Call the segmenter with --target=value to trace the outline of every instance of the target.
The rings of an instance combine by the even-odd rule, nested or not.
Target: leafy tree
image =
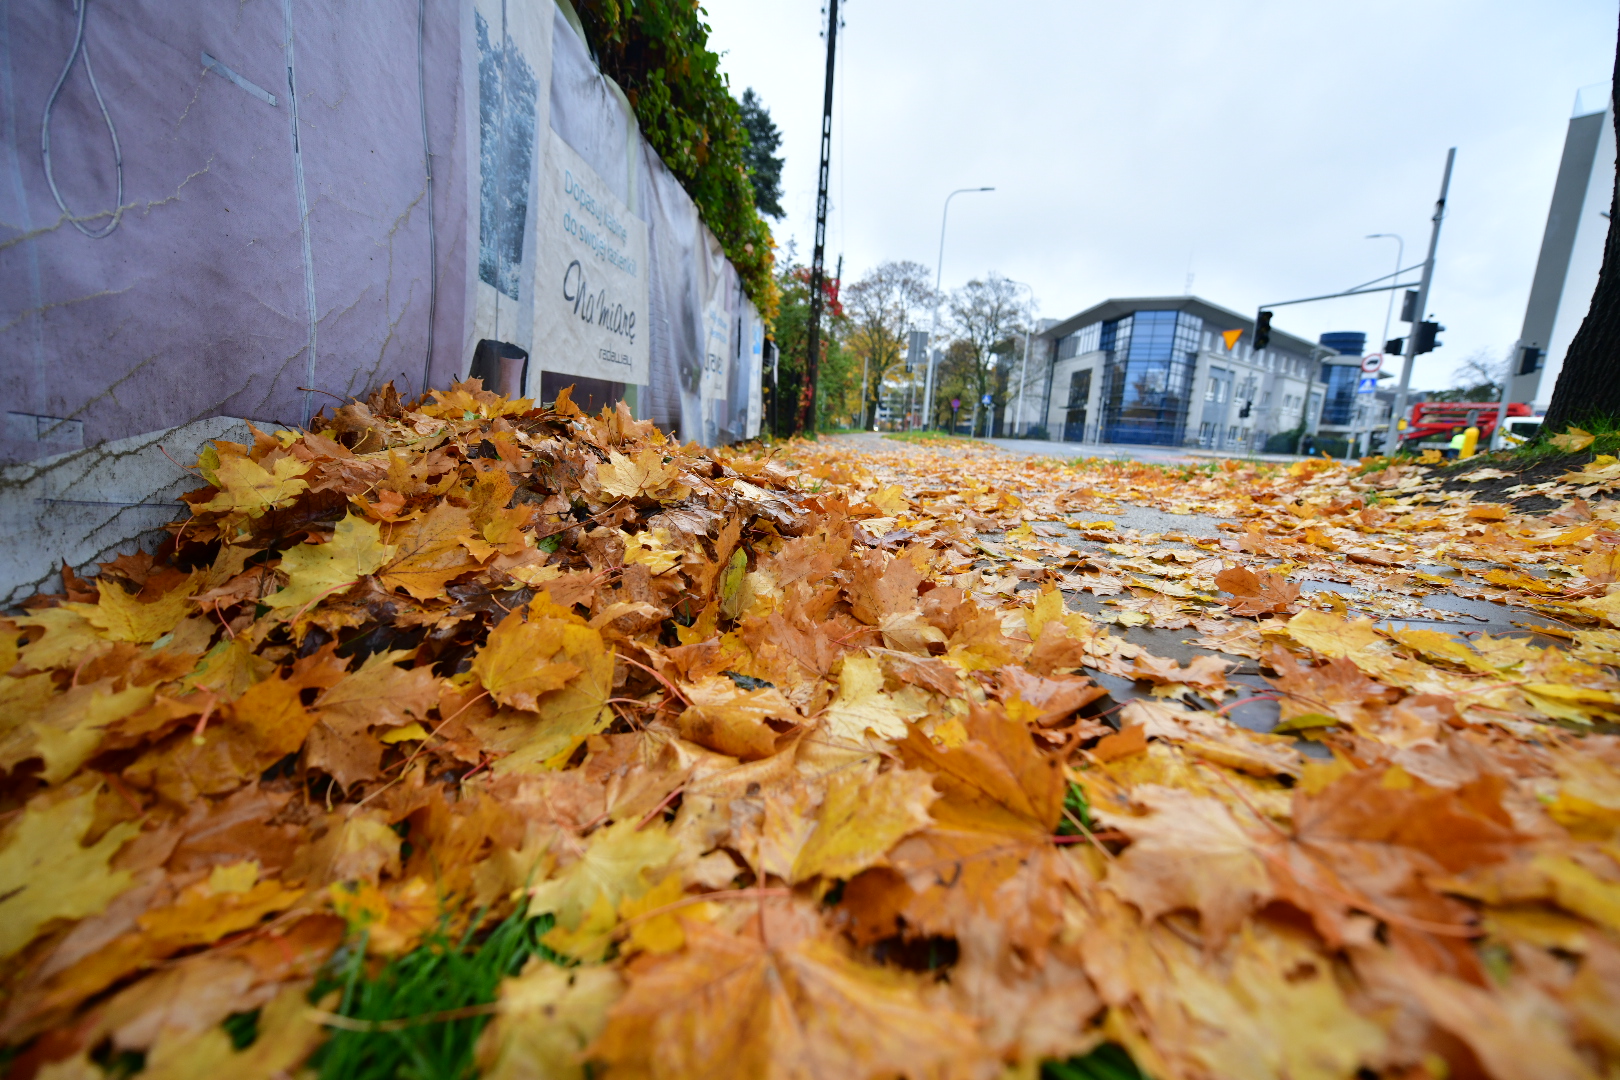
[[[781,144],[781,135],[764,104],[752,88],[747,88],[739,103],[740,116],[749,141],[742,154],[753,185],[755,205],[759,212],[777,220],[785,216],[780,204],[783,158],[776,153]]]
[[[1620,214],[1620,171],[1617,171],[1609,215],[1609,225],[1602,263],[1587,316],[1569,346],[1543,422],[1543,433],[1557,433],[1572,425],[1620,418],[1620,232],[1616,231],[1615,217]],[[1616,45],[1615,85],[1620,87],[1620,45]],[[1620,133],[1620,113],[1615,114],[1616,131]]]
[[[689,0],[577,0],[575,7],[599,67],[625,91],[643,133],[665,164],[677,177],[742,278],[746,290],[768,325],[777,317],[777,282],[773,272],[775,241],[756,207],[745,159],[750,137],[717,56],[708,46],[709,29],[702,6]]]
[[[934,412],[931,426],[942,429],[949,427],[952,418],[951,399],[962,400],[962,413],[971,416],[976,383],[976,366],[971,345],[965,339],[949,342],[944,349],[935,373]]]
[[[781,299],[774,340],[779,351],[778,368],[780,375],[773,432],[778,438],[802,433],[797,426],[807,358],[809,302],[809,269],[793,260],[790,247],[787,260],[777,273],[776,282]],[[822,327],[822,352],[818,366],[817,403],[818,429],[845,410],[851,370],[855,365],[843,343],[848,328],[836,278],[823,283],[824,317]],[[768,368],[765,381],[768,389],[770,380]]]
[[[865,366],[865,398],[860,407],[860,427],[870,426],[886,380],[896,377],[904,360],[908,334],[918,316],[934,304],[934,292],[928,281],[928,270],[918,263],[885,261],[849,287],[844,296],[850,327],[848,344]]]
[[[988,412],[981,407],[980,412],[985,417],[984,431],[993,431],[993,418],[1005,403],[1006,385],[1005,373],[998,379],[996,375],[998,348],[1005,348],[1009,338],[1030,322],[1029,313],[1020,298],[1018,285],[1003,276],[992,273],[982,280],[974,279],[951,294],[949,309],[957,339],[966,347],[965,356],[970,365],[972,401],[981,401],[986,394],[992,395],[992,404]]]

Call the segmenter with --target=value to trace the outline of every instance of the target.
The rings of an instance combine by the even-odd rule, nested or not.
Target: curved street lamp
[[[934,385],[934,342],[937,337],[939,306],[939,295],[942,282],[943,254],[950,201],[958,194],[967,193],[990,192],[996,189],[991,186],[957,189],[948,194],[944,202],[938,258],[936,265],[936,291],[930,331],[930,340],[924,404],[925,430],[932,422],[932,397]]]

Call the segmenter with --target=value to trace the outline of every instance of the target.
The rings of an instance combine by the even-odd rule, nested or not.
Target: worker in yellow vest
[[[1449,459],[1456,459],[1460,457],[1465,443],[1465,430],[1458,428],[1449,440],[1448,449],[1444,452],[1444,456]]]

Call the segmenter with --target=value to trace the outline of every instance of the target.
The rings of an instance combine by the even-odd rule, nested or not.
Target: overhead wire
[[[76,229],[91,239],[105,238],[118,228],[123,210],[123,194],[124,186],[121,150],[115,126],[110,116],[93,70],[88,45],[84,39],[88,0],[75,0],[76,29],[72,49],[47,101],[42,118],[41,147],[44,170],[52,194],[61,211]],[[65,81],[82,51],[85,69],[96,101],[109,132],[113,149],[116,178],[116,196],[111,220],[106,227],[95,231],[88,228],[82,222],[104,216],[105,212],[82,218],[68,208],[55,180],[51,149],[50,127],[52,113]]]

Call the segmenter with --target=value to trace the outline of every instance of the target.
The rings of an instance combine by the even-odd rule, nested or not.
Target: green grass
[[[1095,831],[1096,827],[1091,818],[1088,801],[1084,791],[1079,785],[1071,782],[1066,790],[1063,807],[1067,812],[1059,823],[1057,831],[1058,835],[1079,835],[1081,831],[1070,817],[1080,822],[1086,830]]]
[[[1620,455],[1620,418],[1593,418],[1576,426],[1595,436],[1592,444],[1584,450],[1575,452],[1583,457],[1587,454],[1601,454]],[[1552,444],[1550,440],[1555,432],[1543,432],[1542,437],[1525,445],[1506,451],[1512,460],[1527,465],[1532,465],[1562,457],[1573,456],[1568,452]]]
[[[904,431],[883,433],[886,439],[910,443],[926,444],[931,443],[974,443],[982,440],[965,436],[953,435],[937,431]]]
[[[1071,1058],[1064,1062],[1049,1061],[1043,1064],[1041,1071],[1041,1080],[1148,1080],[1123,1048],[1113,1043],[1106,1043],[1087,1055]]]
[[[557,962],[557,956],[540,943],[540,937],[554,924],[550,914],[531,919],[514,913],[477,943],[470,932],[453,941],[442,930],[430,936],[420,947],[368,973],[364,938],[347,946],[332,959],[312,993],[316,998],[340,989],[339,1015],[362,1021],[412,1020],[495,1002],[501,980],[517,973],[533,955]],[[466,1080],[473,1075],[473,1049],[490,1016],[473,1016],[446,1020],[424,1020],[392,1030],[336,1030],[310,1061],[321,1080]]]

